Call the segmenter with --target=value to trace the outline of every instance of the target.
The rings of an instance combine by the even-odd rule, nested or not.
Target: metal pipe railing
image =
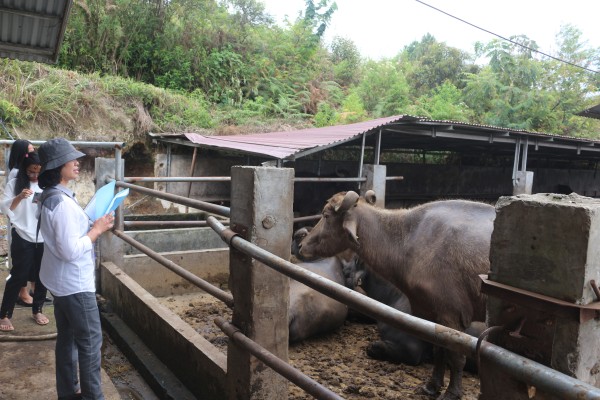
[[[150,228],[154,227],[159,228],[178,228],[201,227],[207,227],[208,225],[205,220],[202,221],[124,221],[124,228]],[[229,225],[229,221],[220,221],[225,225]]]
[[[151,182],[230,182],[232,177],[222,176],[218,177],[214,176],[212,177],[124,177],[123,181],[128,183]],[[297,177],[292,180],[296,182],[366,182],[366,177],[351,177],[347,178],[331,177]],[[388,176],[385,180],[403,180],[404,176]]]
[[[170,201],[187,206],[229,218],[230,212],[230,208],[213,204],[211,203],[190,199],[186,197],[172,194],[152,189],[146,188],[142,186],[126,183],[122,181],[116,181],[116,187],[123,187],[132,190],[151,195],[155,197]]]
[[[123,231],[117,230],[112,230],[113,234],[164,266],[179,276],[189,281],[193,284],[225,303],[229,308],[233,308],[233,296],[230,294],[218,288],[206,281],[198,277],[177,264],[128,236]]]
[[[212,216],[206,220],[228,245],[252,257],[270,267],[322,293],[378,320],[389,324],[434,344],[474,357],[476,356],[477,339],[465,333],[409,315],[367,297],[353,290],[329,280],[280,258],[240,237]],[[484,343],[480,349],[480,353],[486,360],[502,369],[509,375],[520,381],[524,380],[543,391],[551,393],[559,398],[576,400],[587,399],[600,399],[600,389],[490,343]]]
[[[247,337],[236,327],[232,324],[226,321],[221,317],[217,317],[214,321],[217,326],[237,345],[252,354],[258,359],[291,382],[295,384],[309,394],[318,399],[331,400],[343,400],[343,398],[320,384],[277,357]]]

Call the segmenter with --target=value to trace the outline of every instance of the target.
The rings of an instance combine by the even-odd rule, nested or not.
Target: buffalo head
[[[309,258],[317,256],[324,257],[332,256],[347,249],[357,250],[359,246],[359,239],[357,235],[357,223],[354,211],[360,200],[360,196],[355,191],[339,192],[328,200],[322,212],[322,216],[320,220],[314,228],[302,241],[299,246],[299,252],[301,256]],[[370,190],[366,196],[368,203],[373,204],[375,200],[374,194]]]

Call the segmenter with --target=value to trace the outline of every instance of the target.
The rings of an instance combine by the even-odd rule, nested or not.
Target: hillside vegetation
[[[145,141],[148,132],[197,132],[221,135],[342,124],[393,115],[403,114],[594,138],[600,135],[599,121],[574,115],[599,102],[600,49],[589,48],[576,27],[562,26],[551,58],[536,52],[537,44],[525,36],[476,44],[472,54],[451,47],[429,35],[406,46],[392,59],[370,60],[362,57],[353,41],[338,36],[327,46],[322,39],[337,5],[327,0],[306,0],[306,10],[282,26],[275,25],[259,0],[121,0],[77,0],[70,15],[58,65],[54,66],[0,59],[0,117],[7,129],[1,133],[31,139],[63,136],[76,140]]]

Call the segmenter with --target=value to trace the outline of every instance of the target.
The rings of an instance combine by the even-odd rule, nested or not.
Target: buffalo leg
[[[434,396],[438,394],[443,384],[444,377],[445,371],[445,353],[444,349],[438,346],[434,346],[433,351],[433,369],[432,374],[427,384],[420,389],[421,392],[429,396]]]
[[[466,358],[463,354],[444,349],[444,352],[450,368],[450,380],[447,388],[444,394],[438,398],[440,400],[459,400],[462,396],[462,379],[463,371],[466,360]]]

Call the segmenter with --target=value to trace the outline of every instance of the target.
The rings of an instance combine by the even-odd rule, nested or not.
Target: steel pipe
[[[245,240],[221,224],[213,217],[209,217],[207,221],[226,243],[237,250],[251,256],[268,266],[312,288],[361,312],[432,343],[472,357],[476,356],[477,339],[465,333],[415,317],[378,302],[342,285],[338,284],[278,257]],[[492,344],[486,343],[481,348],[480,353],[492,364],[504,369],[506,373],[520,381],[524,380],[543,391],[551,393],[559,398],[576,400],[589,399],[600,399],[600,389]]]
[[[127,235],[122,231],[118,230],[112,230],[113,234],[164,266],[179,276],[187,280],[196,286],[210,294],[216,298],[224,302],[229,308],[233,308],[233,296],[230,294],[218,288],[206,281],[200,278],[168,259],[132,238]]]
[[[122,181],[130,183],[141,182],[230,182],[232,178],[223,176],[224,177],[125,177]]]
[[[122,181],[116,181],[116,187],[123,187],[146,194],[176,203],[184,205],[225,217],[229,217],[230,213],[230,208],[228,207],[221,206],[210,203],[192,199],[177,195],[171,194],[137,185],[126,183]]]
[[[217,326],[237,345],[250,353],[282,376],[302,389],[307,393],[319,400],[343,400],[343,398],[320,384],[296,369],[286,362],[280,359],[246,336],[236,327],[221,317],[217,317],[214,321]]]
[[[160,228],[174,228],[197,227],[207,227],[208,225],[205,220],[202,221],[124,221],[124,228],[149,228],[153,227]],[[229,225],[229,221],[220,221],[225,225]]]

